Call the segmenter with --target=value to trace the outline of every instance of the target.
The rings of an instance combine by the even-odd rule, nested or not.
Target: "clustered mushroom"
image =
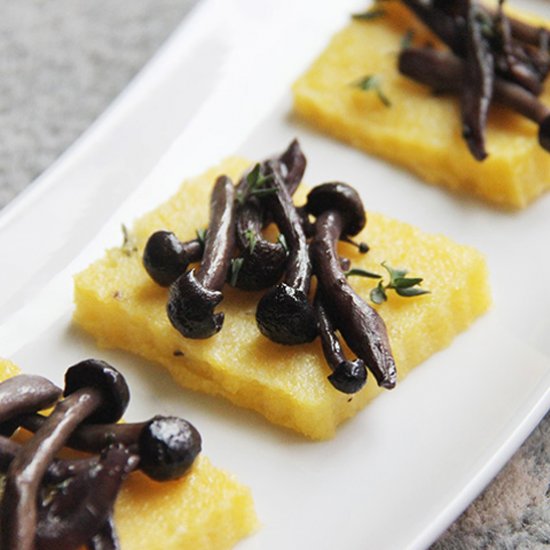
[[[380,387],[393,388],[396,382],[396,370],[384,322],[377,312],[352,289],[345,278],[351,261],[338,255],[337,242],[344,241],[353,244],[362,253],[369,252],[366,243],[355,243],[352,238],[362,230],[366,223],[365,211],[359,194],[347,184],[336,182],[321,185],[310,191],[305,205],[297,207],[291,199],[304,174],[306,160],[296,139],[281,156],[266,159],[244,173],[234,191],[234,200],[230,203],[231,192],[227,189],[222,209],[216,197],[221,180],[228,189],[230,181],[225,175],[217,179],[212,197],[210,219],[201,266],[186,272],[188,254],[183,253],[193,241],[182,243],[171,233],[157,232],[151,236],[145,248],[143,262],[153,279],[162,284],[151,271],[151,243],[160,238],[160,244],[155,253],[155,273],[180,272],[169,288],[168,316],[174,327],[186,338],[208,338],[221,329],[222,313],[213,314],[213,308],[221,302],[224,279],[242,290],[264,291],[256,307],[256,320],[259,331],[273,342],[286,345],[304,344],[320,338],[326,361],[332,372],[328,378],[333,387],[346,394],[356,393],[365,385],[369,368]],[[273,222],[280,231],[278,242],[270,242],[261,231]],[[357,357],[346,359],[340,337]],[[311,299],[313,276],[316,280],[315,300]],[[206,285],[203,281],[215,279],[217,284]],[[166,250],[166,266],[162,265],[163,250]],[[216,243],[217,251],[213,251],[209,243]],[[186,260],[174,262],[176,256]],[[171,267],[178,263],[177,271]]]
[[[503,10],[504,0],[499,1],[496,11],[474,0],[451,0],[445,1],[401,0],[447,47],[450,51],[436,50],[432,47],[405,47],[400,54],[398,65],[401,73],[432,88],[436,93],[453,93],[461,97],[461,108],[463,135],[471,153],[477,160],[482,161],[488,156],[485,145],[485,131],[489,109],[493,101],[500,103],[538,124],[539,145],[550,152],[550,109],[538,99],[550,69],[550,30],[536,27],[507,16]]]
[[[115,549],[119,547],[112,516],[114,503],[122,483],[131,472],[138,469],[153,479],[161,481],[179,478],[188,470],[201,449],[201,437],[192,425],[181,418],[156,416],[146,422],[130,424],[117,424],[129,403],[129,389],[122,375],[106,362],[95,359],[87,359],[69,368],[65,375],[64,391],[40,376],[20,375],[0,383],[0,443],[0,469],[5,475],[0,515],[1,547],[6,550],[69,550],[84,547],[92,549]],[[56,456],[64,446],[93,454],[79,459],[61,459]],[[34,434],[22,444],[8,437],[21,426]],[[53,410],[48,417],[37,412],[53,405]]]

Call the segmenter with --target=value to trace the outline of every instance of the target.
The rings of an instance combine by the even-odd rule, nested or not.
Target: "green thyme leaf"
[[[196,229],[195,232],[200,244],[203,249],[205,245],[205,244],[207,228],[203,228],[201,229]]]
[[[273,188],[264,188],[265,184],[272,180],[272,175],[264,176],[262,173],[262,166],[258,162],[247,176],[247,189],[245,192],[241,191],[237,192],[237,200],[240,205],[244,204],[246,200],[249,196],[261,196],[273,194],[277,192],[277,190]]]
[[[403,287],[399,288],[395,288],[395,292],[399,295],[403,297],[413,297],[430,293],[430,291],[428,290],[416,287]]]
[[[129,256],[136,252],[137,252],[137,246],[135,238],[124,224],[122,224],[121,227],[123,235],[123,243],[121,247],[122,250],[125,255]]]
[[[357,20],[370,21],[382,17],[386,14],[385,10],[378,8],[372,8],[364,12],[352,14],[352,19]]]
[[[272,195],[277,193],[277,189],[275,188],[256,188],[258,189],[253,189],[248,191],[248,196],[267,196]]]
[[[412,29],[408,29],[401,41],[401,49],[406,49],[410,48],[414,39],[415,33],[416,32]]]
[[[230,266],[230,285],[234,287],[236,286],[239,274],[243,264],[244,258],[232,258]]]
[[[372,272],[359,268],[353,268],[343,273],[347,277],[354,276],[358,276],[377,279],[381,279],[383,277],[379,274],[374,272]]]
[[[393,283],[392,288],[398,289],[409,288],[419,284],[424,280],[421,278],[415,278],[399,277],[394,279]]]
[[[257,237],[256,232],[252,229],[249,228],[245,230],[245,236],[247,240],[249,251],[251,255],[254,251],[255,246],[257,241]]]
[[[371,291],[370,298],[374,303],[379,304],[387,299],[387,290],[394,290],[399,296],[406,297],[414,297],[430,293],[430,291],[416,286],[423,282],[423,279],[418,277],[406,277],[408,270],[399,268],[394,268],[384,261],[380,264],[388,272],[389,280],[385,285],[381,280],[377,287]],[[383,294],[384,299],[381,298]]]
[[[380,264],[384,267],[388,273],[390,277],[390,281],[389,285],[394,286],[396,279],[403,278],[407,275],[408,271],[407,269],[394,268],[389,265],[385,261]]]
[[[284,249],[287,254],[288,254],[289,251],[287,242],[285,237],[284,234],[280,233],[277,238],[277,242],[282,245]]]
[[[369,295],[372,302],[376,304],[381,304],[387,300],[387,296],[382,281],[380,281],[378,285],[370,291]]]
[[[391,107],[391,103],[390,99],[386,96],[381,87],[380,78],[375,75],[368,75],[363,77],[352,83],[356,87],[364,91],[374,91],[377,95],[381,102],[387,107]]]

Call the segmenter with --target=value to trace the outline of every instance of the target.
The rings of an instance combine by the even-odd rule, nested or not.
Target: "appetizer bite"
[[[129,402],[129,390],[122,375],[110,365],[97,359],[85,360],[67,369],[64,390],[41,376],[21,374],[12,363],[0,359],[0,466],[4,480],[0,508],[1,548],[7,550],[45,549],[66,550],[83,548],[106,549],[210,549],[229,548],[256,528],[256,521],[250,492],[199,454],[201,450],[201,435],[191,424],[182,418],[157,416],[141,423],[118,423]],[[63,448],[79,450],[79,453],[60,454]],[[39,413],[45,408],[52,408],[47,415]]]
[[[75,277],[75,322],[94,336],[100,345],[125,349],[166,367],[177,382],[192,389],[223,396],[237,405],[257,411],[270,420],[318,440],[332,437],[339,423],[355,414],[383,389],[393,389],[398,378],[448,343],[486,309],[490,303],[486,264],[479,252],[438,235],[428,235],[406,224],[365,210],[358,192],[343,182],[328,182],[310,190],[299,185],[307,162],[296,140],[281,155],[252,165],[244,159],[232,158],[200,176],[185,182],[174,197],[136,222],[122,247],[107,251],[106,256]]]
[[[326,49],[294,86],[294,106],[299,116],[321,129],[353,145],[406,167],[428,182],[476,195],[505,208],[521,208],[550,187],[550,89],[547,83],[550,66],[550,23],[518,14],[511,15],[503,9],[504,1],[494,9],[474,0],[455,0],[446,2],[415,0],[378,1],[366,12],[354,15],[348,27],[336,35]]]

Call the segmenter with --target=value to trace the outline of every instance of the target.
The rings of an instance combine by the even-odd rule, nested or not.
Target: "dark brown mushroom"
[[[315,295],[314,305],[316,313],[318,325],[318,331],[321,340],[323,352],[327,363],[333,372],[327,377],[331,384],[338,390],[347,394],[353,394],[359,391],[365,384],[367,380],[367,372],[364,362],[360,359],[347,360],[333,325],[323,304],[322,294],[319,288]]]
[[[190,263],[198,262],[202,258],[203,252],[203,246],[200,240],[196,239],[185,242],[180,241],[173,232],[160,230],[154,233],[149,238],[143,251],[143,264],[150,277],[158,284],[162,286],[168,286],[174,282],[179,276],[185,272]]]
[[[48,498],[42,499],[38,511],[38,517],[35,536],[35,546],[37,550],[72,550],[85,544],[97,534],[109,520],[112,514],[114,503],[123,481],[131,471],[135,469],[138,459],[123,446],[110,446],[103,452],[95,467],[83,471],[56,487],[48,487]]]
[[[262,235],[262,229],[271,222],[270,211],[265,209],[259,197],[250,193],[251,187],[257,186],[258,179],[262,180],[266,172],[266,161],[256,165],[252,171],[247,172],[239,182],[238,191],[242,199],[237,206],[236,217],[236,231],[241,261],[238,273],[234,281],[235,286],[243,290],[261,290],[274,285],[281,279],[285,269],[288,255],[285,246],[280,242],[270,242]],[[293,140],[285,152],[281,155],[271,160],[272,166],[278,173],[292,196],[300,183],[306,167],[306,159],[297,140]],[[261,194],[264,189],[251,189]],[[306,217],[303,222],[308,222]]]
[[[282,344],[291,345],[311,342],[317,334],[314,310],[308,299],[311,277],[311,265],[306,238],[298,214],[287,189],[273,164],[268,162],[266,168],[267,172],[270,177],[265,187],[274,191],[263,198],[281,232],[284,236],[289,250],[287,268],[283,281],[265,293],[259,301],[256,311],[256,320],[260,332],[273,341]]]
[[[466,21],[466,31],[465,42],[466,46],[465,59],[465,81],[469,84],[462,87],[461,96],[463,136],[473,156],[480,162],[487,157],[485,146],[485,131],[490,103],[493,95],[494,79],[494,58],[488,41],[483,34],[482,22],[479,17],[480,12],[474,0],[464,0],[464,17]]]
[[[51,406],[55,404],[62,394],[62,390],[48,380],[40,376],[21,374],[8,379],[0,383],[0,434],[5,435],[11,435],[17,426],[11,424],[11,420],[23,414],[34,412]]]
[[[100,529],[86,545],[87,550],[120,550],[120,544],[116,532],[113,518],[111,513],[108,519]]]
[[[379,385],[388,388],[393,388],[396,383],[396,369],[384,322],[377,312],[358,296],[348,283],[346,276],[341,269],[336,247],[342,234],[355,235],[365,226],[366,218],[361,199],[354,189],[344,183],[335,182],[324,184],[313,189],[308,196],[307,206],[310,213],[317,217],[315,236],[310,246],[315,274],[323,296],[323,302],[332,321],[352,351],[363,360],[376,379]]]
[[[464,65],[462,60],[449,53],[426,48],[409,48],[400,52],[399,61],[399,70],[405,75],[430,87],[438,93],[459,93],[462,88],[464,76]],[[538,136],[540,145],[550,152],[550,109],[538,100],[537,97],[518,85],[497,77],[494,83],[494,100],[510,108],[539,125]]]
[[[183,274],[171,285],[167,310],[169,319],[174,327],[184,336],[190,338],[207,338],[219,332],[223,324],[224,314],[220,312],[214,314],[214,309],[223,299],[222,289],[228,273],[235,242],[235,220],[234,211],[235,187],[227,176],[220,176],[216,182],[211,196],[209,228],[207,232],[203,259],[200,267]]]
[[[124,445],[140,457],[139,468],[151,478],[160,481],[181,477],[189,468],[201,450],[201,435],[192,424],[179,417],[157,415],[148,421],[136,423],[104,424],[83,424],[77,427],[67,440],[64,446],[82,451],[98,453],[110,445]],[[36,432],[47,422],[47,417],[37,414],[19,416],[18,425],[32,432]],[[0,437],[0,466],[11,461],[10,457],[4,458],[2,439]],[[58,472],[67,466],[61,462],[54,471]],[[10,453],[14,446],[10,446]]]
[[[37,511],[36,507],[38,490],[43,477],[54,457],[77,426],[87,419],[100,422],[115,422],[121,417],[128,403],[129,397],[129,390],[121,374],[105,362],[92,359],[88,359],[71,367],[66,374],[65,399],[57,404],[52,413],[40,429],[23,447],[12,462],[6,475],[0,517],[2,547],[6,550],[31,550],[34,546],[34,536],[37,519]]]
[[[200,434],[191,423],[177,417],[165,417],[157,416],[150,420],[140,433],[138,442],[139,466],[142,471],[151,478],[158,481],[165,481],[180,478],[187,472],[200,452],[202,443]]]

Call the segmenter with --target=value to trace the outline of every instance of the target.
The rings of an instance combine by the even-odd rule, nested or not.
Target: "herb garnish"
[[[232,258],[230,266],[230,282],[229,280],[230,285],[234,287],[236,286],[240,270],[241,270],[244,260],[243,258]]]
[[[387,300],[387,290],[394,290],[399,296],[406,297],[413,297],[430,293],[429,290],[423,289],[418,286],[424,279],[416,277],[406,277],[408,270],[390,267],[385,261],[380,264],[385,268],[388,273],[390,278],[389,282],[385,284],[381,281],[370,293],[370,299],[376,304],[381,304]]]
[[[247,228],[244,233],[247,241],[250,254],[253,254],[257,239],[257,235],[255,231],[251,228]]]
[[[380,274],[359,268],[353,268],[344,272],[345,277],[355,276],[359,276],[369,278],[380,279],[383,277]]]
[[[201,228],[203,229],[196,229],[196,235],[199,242],[202,248],[204,248],[205,244],[207,229],[205,228]]]
[[[401,41],[401,49],[405,49],[409,48],[412,44],[413,40],[414,40],[415,32],[413,29],[408,29],[403,37]]]
[[[247,190],[244,192],[240,190],[237,194],[237,200],[241,205],[245,203],[246,199],[250,196],[263,196],[273,194],[278,191],[274,188],[264,188],[265,184],[271,181],[273,177],[272,175],[263,176],[260,163],[257,163],[247,177]]]
[[[357,20],[367,21],[376,19],[382,17],[386,14],[385,10],[378,8],[372,8],[364,12],[352,14],[352,19]]]
[[[391,103],[390,99],[386,96],[381,87],[380,78],[376,75],[368,75],[363,77],[352,83],[352,85],[364,91],[374,91],[377,95],[380,101],[387,107],[391,107]]]
[[[284,234],[280,233],[277,238],[277,242],[282,245],[286,253],[288,254],[289,251],[287,242],[285,237]]]
[[[394,290],[399,296],[406,297],[413,297],[429,293],[431,292],[418,286],[424,279],[416,277],[406,277],[408,270],[396,268],[392,267],[384,261],[380,265],[385,268],[389,275],[389,281],[386,283],[380,280],[377,286],[371,290],[369,296],[372,302],[376,304],[381,304],[387,300],[387,290]],[[382,275],[366,270],[359,268],[354,268],[344,272],[345,277],[358,276],[376,279],[382,279]]]

